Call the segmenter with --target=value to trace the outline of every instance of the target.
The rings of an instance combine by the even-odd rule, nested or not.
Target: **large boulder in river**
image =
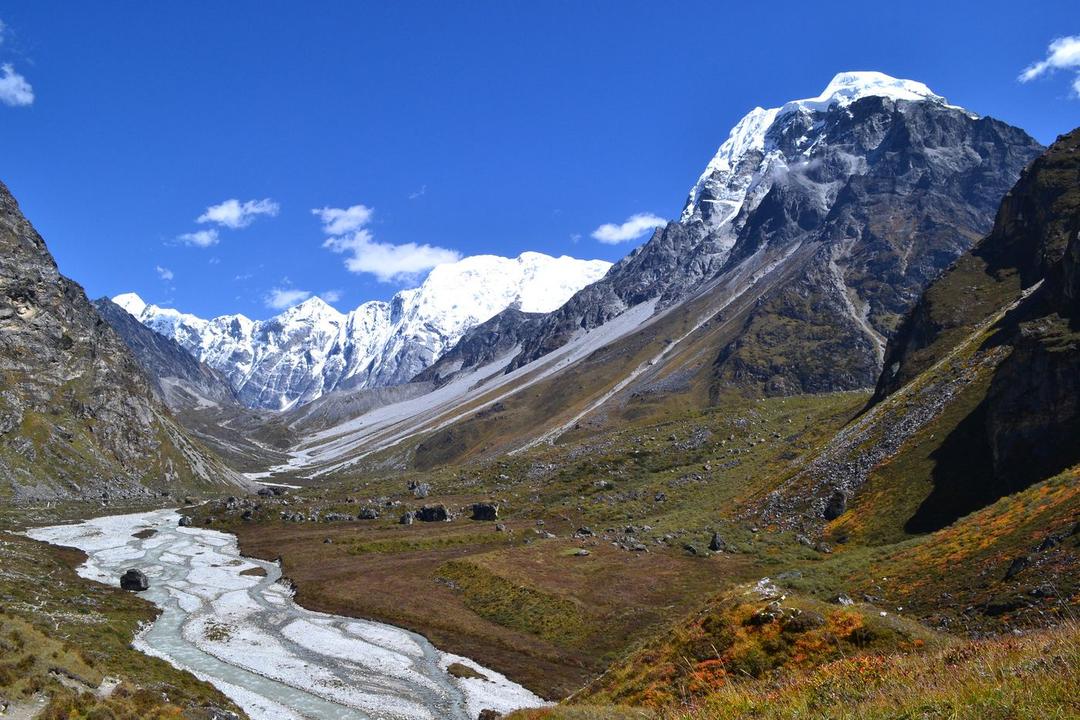
[[[121,588],[125,590],[137,592],[146,591],[149,587],[149,582],[147,576],[142,572],[136,569],[129,569],[121,576],[120,581]]]

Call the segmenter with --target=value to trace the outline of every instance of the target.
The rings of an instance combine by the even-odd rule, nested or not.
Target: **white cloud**
[[[161,279],[166,281],[170,281],[174,279],[174,273],[168,268],[159,265],[154,268]]]
[[[258,216],[264,215],[270,217],[276,216],[280,209],[278,204],[269,198],[259,200],[252,200],[241,202],[236,199],[229,199],[221,203],[208,207],[204,213],[197,218],[196,223],[206,223],[210,222],[233,229],[248,227]]]
[[[219,242],[218,231],[215,229],[208,229],[179,235],[177,239],[186,245],[200,247],[209,247],[215,245]]]
[[[402,282],[416,279],[422,273],[440,264],[461,260],[461,254],[455,250],[424,244],[409,243],[397,245],[375,241],[371,232],[364,227],[373,217],[373,209],[363,205],[356,205],[345,209],[331,208],[316,209],[312,211],[323,222],[323,231],[331,236],[325,240],[323,247],[346,256],[345,265],[350,272],[373,274],[380,282]]]
[[[402,282],[416,279],[421,273],[441,264],[455,262],[461,259],[461,254],[453,250],[425,244],[408,243],[399,245],[376,242],[369,231],[362,229],[346,236],[328,238],[323,246],[335,252],[349,255],[344,262],[350,272],[373,274],[380,282]]]
[[[663,218],[650,213],[639,213],[633,215],[621,224],[605,223],[591,233],[592,238],[606,244],[616,244],[637,239],[652,229],[665,225],[667,221]]]
[[[409,200],[414,200],[420,198],[426,194],[426,184],[423,184],[420,189],[409,194],[408,197]]]
[[[1080,35],[1057,38],[1049,44],[1046,58],[1025,68],[1018,78],[1021,82],[1028,82],[1043,75],[1052,73],[1057,70],[1065,70],[1074,73],[1072,85],[1074,95],[1080,98]]]
[[[312,293],[308,291],[290,288],[278,288],[274,287],[264,299],[264,302],[267,307],[278,310],[282,310],[293,306],[311,297]]]
[[[361,228],[369,223],[373,215],[373,209],[363,205],[359,204],[344,209],[324,207],[320,209],[312,209],[312,213],[319,217],[323,225],[323,232],[329,235],[343,235]]]
[[[341,290],[333,289],[320,293],[321,298],[328,303],[335,303],[341,300],[343,296],[343,292]]]
[[[34,93],[32,87],[26,78],[16,72],[12,64],[3,64],[0,68],[0,102],[10,106],[30,106],[34,101]]]

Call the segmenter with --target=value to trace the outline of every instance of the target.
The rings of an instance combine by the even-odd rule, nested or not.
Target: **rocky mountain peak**
[[[821,94],[770,109],[755,108],[737,123],[692,188],[681,219],[657,230],[650,240],[618,263],[602,280],[584,289],[557,311],[529,325],[509,369],[519,368],[642,303],[651,302],[659,314],[702,292],[754,304],[735,317],[725,312],[727,345],[717,349],[712,386],[754,386],[758,391],[784,393],[872,387],[881,366],[884,343],[926,284],[990,228],[998,201],[1042,147],[1023,131],[950,104],[924,84],[872,72],[838,73]]]

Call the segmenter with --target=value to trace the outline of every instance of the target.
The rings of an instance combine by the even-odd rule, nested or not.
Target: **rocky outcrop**
[[[22,503],[68,498],[136,500],[243,481],[188,437],[155,397],[145,376],[116,332],[97,314],[80,286],[60,274],[44,242],[24,216],[6,187],[0,184],[0,371],[5,379],[0,394],[0,495]]]

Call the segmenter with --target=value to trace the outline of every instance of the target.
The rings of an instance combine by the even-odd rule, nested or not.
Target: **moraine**
[[[77,524],[35,528],[27,532],[31,538],[83,550],[89,559],[77,570],[82,577],[112,585],[131,567],[146,573],[151,589],[139,594],[162,609],[159,618],[136,638],[134,646],[144,653],[164,659],[214,684],[246,711],[253,720],[431,720],[476,718],[481,709],[490,708],[501,712],[544,704],[542,699],[508,679],[465,658],[439,651],[422,636],[385,624],[312,612],[297,605],[281,582],[279,565],[240,556],[235,536],[216,531],[178,526],[179,515],[170,509],[144,513],[98,518]],[[445,670],[452,662],[469,665],[488,679],[456,679]],[[242,573],[260,571],[267,573],[263,577]]]

